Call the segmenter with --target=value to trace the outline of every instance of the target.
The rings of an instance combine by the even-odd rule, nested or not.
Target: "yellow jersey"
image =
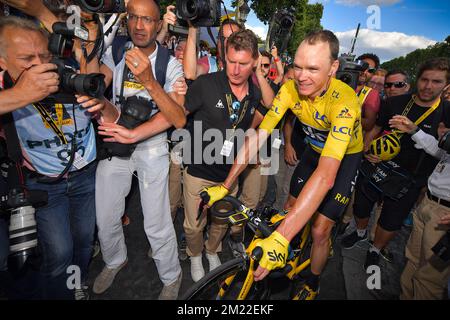
[[[307,137],[306,139],[312,149],[324,156],[331,157],[341,161],[345,154],[351,154],[363,151],[363,141],[361,125],[361,109],[355,91],[346,84],[339,80],[332,78],[328,89],[322,95],[317,97],[312,102],[308,97],[299,95],[296,85],[294,80],[287,81],[281,88],[274,100],[271,108],[264,118],[259,127],[271,133],[288,109],[290,109],[299,120]]]

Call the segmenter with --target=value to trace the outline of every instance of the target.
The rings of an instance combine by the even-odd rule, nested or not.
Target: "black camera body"
[[[368,64],[361,60],[355,60],[355,55],[346,54],[342,54],[339,58],[339,67],[336,76],[337,79],[342,81],[347,84],[355,90],[356,90],[360,73],[364,71],[368,68]]]
[[[177,10],[176,14],[179,22],[178,23],[180,26],[187,27],[188,25],[186,21],[190,21],[194,27],[216,27],[220,26],[221,10],[221,2],[218,0],[176,0],[176,6]]]
[[[447,131],[439,140],[438,147],[444,150],[449,154],[450,154],[450,131]]]
[[[156,107],[153,102],[141,97],[133,96],[126,99],[121,108],[121,114],[117,123],[129,129],[135,128],[150,119],[153,111]],[[98,158],[101,159],[105,159],[113,156],[122,157],[130,157],[136,146],[135,144],[124,144],[113,142],[104,142],[100,148]]]
[[[82,10],[86,12],[97,13],[125,13],[126,11],[125,0],[75,0],[75,2]]]
[[[443,261],[445,262],[449,262],[450,260],[450,230],[448,230],[442,238],[438,241],[436,245],[432,247],[432,250],[435,254],[437,256]]]
[[[269,46],[269,50],[274,44],[277,48],[279,53],[284,52],[287,48],[288,43],[290,38],[292,29],[295,23],[295,10],[292,6],[291,8],[284,8],[278,11],[272,16],[271,25],[267,39]]]
[[[47,100],[54,100],[61,103],[76,103],[75,93],[86,95],[97,98],[102,98],[105,90],[104,75],[100,73],[84,74],[78,74],[74,68],[66,64],[66,60],[70,57],[73,46],[73,38],[77,37],[87,41],[88,35],[87,31],[80,28],[69,29],[65,23],[61,22],[57,22],[52,26],[53,32],[50,36],[48,47],[49,51],[55,56],[50,62],[57,65],[57,72],[60,79],[59,92],[47,98]]]

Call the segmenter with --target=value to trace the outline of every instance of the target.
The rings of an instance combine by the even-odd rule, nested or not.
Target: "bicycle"
[[[242,255],[224,263],[207,274],[184,293],[180,300],[239,300],[252,299],[256,300],[269,299],[271,292],[270,280],[286,277],[292,285],[299,278],[299,274],[309,266],[311,261],[308,255],[311,242],[311,227],[309,223],[304,227],[290,243],[289,256],[285,267],[271,271],[267,277],[261,281],[255,283],[253,273],[257,266],[257,262],[262,256],[262,249],[256,246],[256,240],[267,237],[273,232],[285,217],[286,211],[278,212],[265,208],[261,210],[250,209],[237,199],[231,196],[227,196],[216,202],[210,209],[212,218],[235,225],[244,223],[254,234],[253,238]],[[299,300],[299,295],[294,288],[291,292],[292,300]],[[338,233],[335,231],[330,240],[330,247]]]

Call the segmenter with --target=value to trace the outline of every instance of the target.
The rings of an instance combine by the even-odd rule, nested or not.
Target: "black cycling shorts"
[[[327,194],[319,207],[318,212],[332,220],[337,221],[343,213],[350,200],[356,181],[357,176],[363,153],[358,153],[345,155],[341,162],[333,187]],[[311,147],[307,146],[292,176],[290,186],[290,195],[296,198],[300,193],[303,187],[318,165],[320,154],[311,149]]]

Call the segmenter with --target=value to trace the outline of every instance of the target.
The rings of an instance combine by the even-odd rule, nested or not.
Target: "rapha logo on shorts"
[[[216,106],[214,107],[223,109],[224,107],[223,102],[220,100],[219,100],[216,105]]]

